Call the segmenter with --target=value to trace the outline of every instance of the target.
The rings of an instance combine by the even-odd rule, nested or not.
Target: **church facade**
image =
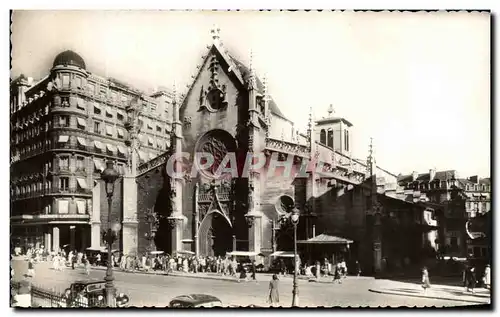
[[[124,197],[130,197],[130,202],[123,205],[123,235],[120,243],[124,253],[160,250],[170,253],[181,252],[205,256],[223,256],[230,251],[244,251],[269,257],[273,252],[293,250],[293,239],[287,226],[280,221],[294,205],[299,209],[298,239],[305,242],[321,233],[352,240],[352,245],[344,245],[339,250],[360,261],[367,270],[380,270],[385,250],[382,246],[383,227],[393,223],[385,220],[392,202],[402,198],[385,197],[383,185],[396,183],[396,176],[378,167],[371,156],[365,161],[353,158],[349,146],[352,136],[350,122],[343,118],[334,117],[331,110],[327,118],[315,120],[310,116],[307,131],[300,133],[269,96],[265,81],[259,80],[251,66],[246,66],[231,55],[220,41],[217,30],[212,30],[213,40],[187,93],[180,96],[174,91],[171,147],[161,156],[139,166],[132,166],[130,180],[124,179]],[[420,222],[427,208],[417,204],[418,198],[401,208],[397,201],[393,211],[405,209],[405,215],[413,225],[418,217]],[[186,164],[197,171],[172,176],[169,158],[186,154],[190,157]],[[434,230],[434,224],[422,227],[419,222],[419,229],[413,232],[413,245],[420,245],[428,232]],[[236,159],[237,173],[217,174],[217,169],[231,164],[225,159],[233,154]],[[214,159],[212,165],[196,159],[197,153],[209,153]],[[308,247],[299,250],[304,260],[311,259],[312,250]],[[248,158],[257,157],[262,161],[260,165],[253,160],[248,165]],[[322,256],[331,256],[323,251]]]

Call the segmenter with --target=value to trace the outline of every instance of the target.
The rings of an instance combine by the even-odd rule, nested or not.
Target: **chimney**
[[[436,173],[436,169],[430,169],[429,172],[430,177],[430,181],[433,181],[435,177]]]
[[[413,171],[412,175],[413,181],[417,181],[416,180],[418,176],[418,172],[414,171]]]

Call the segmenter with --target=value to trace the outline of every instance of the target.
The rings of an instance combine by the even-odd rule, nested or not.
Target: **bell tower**
[[[315,128],[315,135],[317,140],[322,144],[332,149],[345,155],[350,156],[351,152],[351,142],[352,138],[351,127],[353,126],[347,119],[335,115],[335,110],[331,104],[328,110],[328,116],[316,121]]]

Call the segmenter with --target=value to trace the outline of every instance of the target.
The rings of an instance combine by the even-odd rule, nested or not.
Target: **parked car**
[[[201,294],[191,294],[189,295],[184,295],[178,296],[171,300],[168,307],[175,308],[186,308],[207,307],[222,307],[222,301],[216,297],[211,295]]]
[[[69,288],[65,292],[65,307],[106,307],[105,292],[105,281],[100,280],[98,281],[77,281],[71,284]],[[127,295],[119,293],[116,297],[117,307],[124,307],[128,304],[129,300]]]

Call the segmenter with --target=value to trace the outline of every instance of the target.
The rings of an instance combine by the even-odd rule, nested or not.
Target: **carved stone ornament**
[[[202,153],[208,153],[213,156],[214,162],[208,169],[200,170],[206,176],[210,177],[214,177],[220,165],[228,153],[234,152],[236,147],[234,140],[230,134],[222,131],[212,131],[202,137],[198,143],[197,152]],[[199,163],[204,163],[202,162],[196,162]]]
[[[256,217],[253,215],[245,215],[245,219],[249,228],[253,227],[254,223],[255,225],[255,221]]]
[[[179,218],[168,218],[168,222],[170,227],[173,228],[177,227],[175,226],[182,220]]]

